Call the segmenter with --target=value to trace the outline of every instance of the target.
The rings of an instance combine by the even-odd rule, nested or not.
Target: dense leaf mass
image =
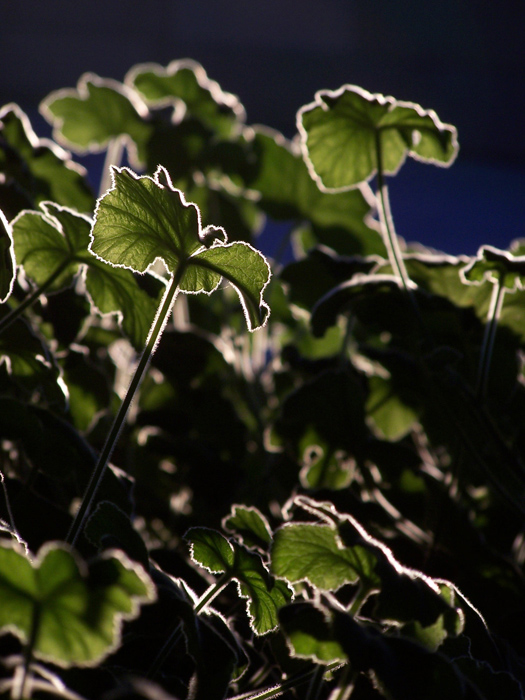
[[[122,82],[85,73],[73,89],[55,91],[40,104],[55,139],[40,139],[19,106],[0,107],[0,695],[15,698],[58,696],[71,699],[162,698],[170,700],[247,700],[285,696],[305,700],[376,699],[520,700],[525,696],[524,647],[525,339],[524,240],[517,240],[505,251],[485,244],[475,256],[451,256],[417,245],[406,248],[393,227],[388,184],[407,158],[440,166],[451,165],[458,151],[456,130],[430,110],[350,85],[321,93],[298,111],[296,136],[290,140],[270,128],[248,125],[240,99],[222,89],[197,62],[182,58],[163,66],[147,63],[132,67]],[[107,153],[96,202],[84,171],[58,143],[81,155],[89,151]],[[278,248],[266,238],[272,229],[284,232]],[[268,260],[259,249],[277,251]]]

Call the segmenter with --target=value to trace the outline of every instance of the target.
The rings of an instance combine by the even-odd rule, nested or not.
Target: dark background
[[[187,57],[201,62],[211,78],[217,80],[225,90],[237,94],[246,107],[249,123],[263,123],[294,136],[296,109],[312,100],[317,89],[334,89],[345,83],[357,84],[371,92],[381,92],[434,109],[442,120],[458,126],[461,151],[451,170],[409,162],[392,184],[392,205],[398,233],[410,241],[417,240],[450,253],[474,253],[483,242],[505,248],[514,238],[525,236],[525,139],[523,135],[525,98],[525,4],[519,0],[498,3],[472,0],[441,0],[437,2],[409,0],[265,0],[257,3],[252,0],[115,0],[80,2],[69,0],[2,0],[0,6],[0,103],[17,102],[29,113],[39,136],[50,135],[46,123],[37,116],[38,103],[52,90],[74,86],[85,70],[121,80],[129,68],[137,62],[155,61],[165,65],[172,60]]]

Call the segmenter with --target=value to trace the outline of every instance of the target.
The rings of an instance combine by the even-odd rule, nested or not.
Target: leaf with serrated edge
[[[245,242],[227,243],[227,236],[222,228],[211,226],[202,229],[199,209],[195,204],[186,202],[184,194],[173,186],[166,170],[160,165],[153,177],[137,175],[128,168],[112,168],[113,187],[98,200],[90,249],[98,258],[118,267],[123,267],[142,273],[161,258],[171,274],[183,265],[180,289],[186,293],[212,293],[219,285],[224,276],[238,293],[250,332],[265,324],[269,313],[269,308],[262,297],[271,275],[269,266],[264,256]]]
[[[433,110],[425,110],[418,104],[400,101],[380,94],[373,94],[354,85],[345,85],[335,91],[318,91],[313,102],[302,107],[297,114],[297,121],[304,157],[311,175],[323,191],[341,191],[354,188],[371,179],[377,171],[377,139],[381,139],[381,147],[383,170],[385,174],[395,174],[408,156],[420,161],[442,166],[449,166],[456,157],[458,149],[456,128],[450,125],[442,123]]]
[[[272,535],[270,527],[267,520],[257,508],[236,504],[232,506],[230,515],[222,519],[222,527],[232,533],[236,534],[242,542],[248,546],[255,546],[268,545],[271,541]]]
[[[48,661],[63,667],[96,665],[110,653],[119,647],[122,622],[137,617],[140,604],[155,600],[155,592],[151,581],[142,568],[132,563],[120,551],[107,552],[89,567],[71,551],[56,543],[49,543],[43,546],[34,561],[30,561],[21,548],[10,543],[2,543],[0,547],[0,629],[12,632],[24,642],[28,642],[34,621],[38,616],[38,626],[32,651],[35,657]]]

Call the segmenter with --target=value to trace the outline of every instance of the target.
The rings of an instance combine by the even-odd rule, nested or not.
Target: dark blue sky
[[[114,0],[73,3],[69,0],[38,2],[31,0],[3,0],[0,27],[0,104],[14,101],[33,114],[40,100],[54,89],[73,86],[85,70],[120,80],[133,64],[150,60],[165,64],[176,58],[190,57],[201,62],[210,76],[226,90],[238,94],[247,109],[249,123],[266,123],[292,137],[295,130],[295,114],[300,105],[311,101],[316,90],[354,83],[372,92],[381,92],[435,109],[442,120],[458,126],[461,152],[451,169],[443,170],[419,164],[408,164],[392,184],[392,206],[398,232],[408,240],[418,240],[451,253],[473,253],[483,242],[505,247],[512,239],[525,235],[525,140],[522,133],[525,96],[524,4],[466,0],[442,0],[434,3],[412,0],[308,0],[266,0],[262,4],[240,0]]]

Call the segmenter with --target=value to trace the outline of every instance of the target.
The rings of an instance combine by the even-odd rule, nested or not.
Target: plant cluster
[[[199,64],[186,60],[134,66],[121,83],[86,73],[75,88],[53,92],[40,105],[53,130],[53,139],[38,138],[22,109],[11,103],[0,110],[0,661],[0,695],[13,698],[207,700],[271,698],[284,694],[305,700],[433,700],[517,700],[525,696],[524,484],[525,400],[522,353],[525,342],[525,242],[516,240],[507,252],[486,245],[473,257],[448,255],[399,239],[394,227],[387,184],[408,158],[448,167],[458,152],[457,133],[432,111],[352,86],[320,93],[297,113],[298,136],[291,141],[269,128],[247,125],[243,105],[211,80]],[[286,231],[280,250],[268,261],[258,249],[265,246],[265,220],[280,222]],[[105,154],[97,200],[81,161],[91,153]],[[294,261],[281,262],[291,244]]]

